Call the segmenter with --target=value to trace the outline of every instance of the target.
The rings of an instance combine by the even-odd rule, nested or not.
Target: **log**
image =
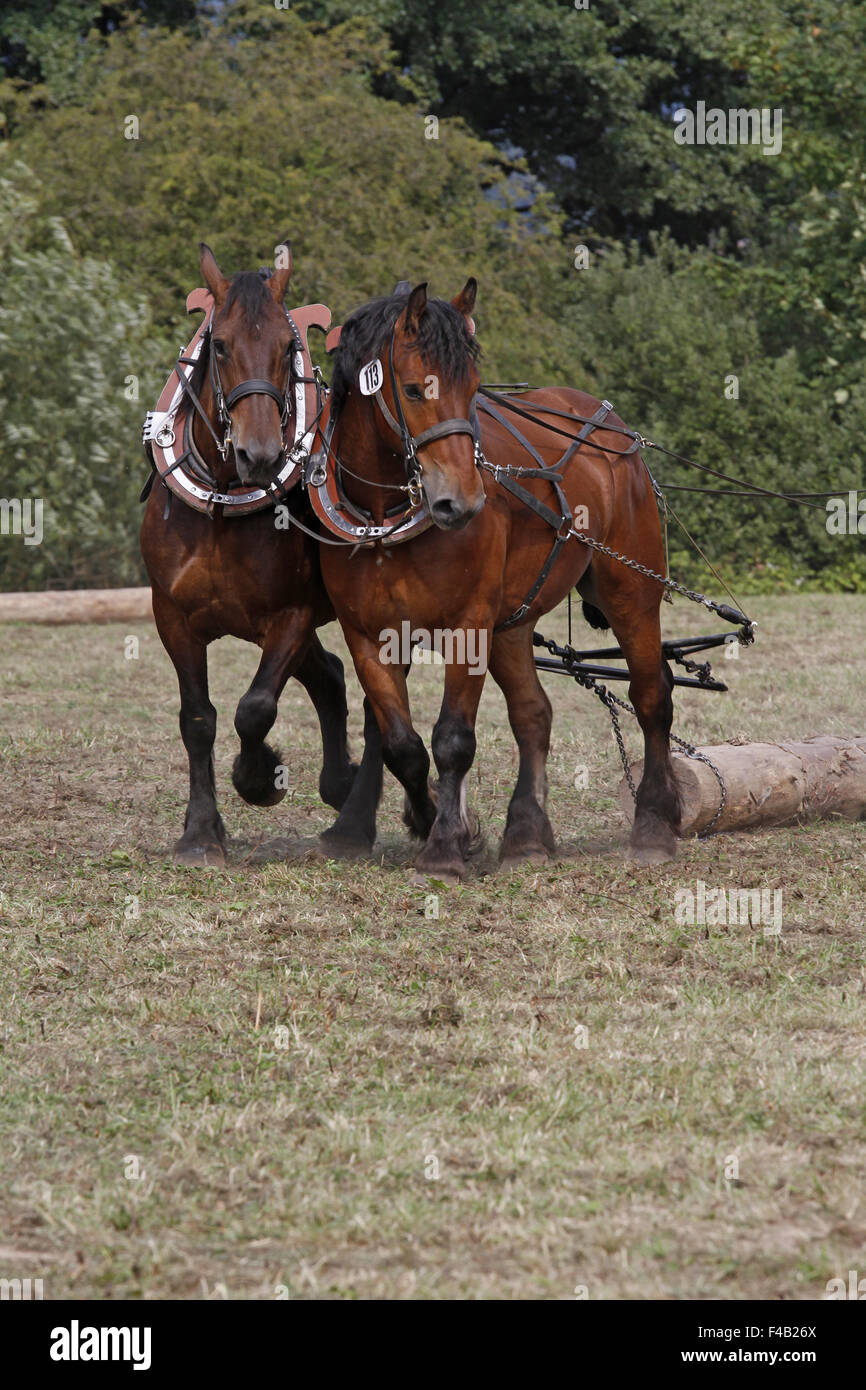
[[[120,589],[55,591],[12,593],[0,593],[0,623],[19,622],[38,624],[98,623],[152,621],[151,588],[142,587]]]
[[[725,781],[727,796],[725,810],[712,829],[723,831],[782,824],[802,820],[835,817],[858,821],[866,816],[866,737],[816,736],[801,742],[757,743],[729,743],[698,748],[713,761]],[[698,833],[710,823],[718,808],[721,790],[711,769],[704,763],[676,753],[671,757],[682,800],[681,837]],[[634,804],[625,778],[617,789],[620,807],[629,825],[634,819]],[[629,767],[635,786],[639,786],[644,764],[638,761]]]

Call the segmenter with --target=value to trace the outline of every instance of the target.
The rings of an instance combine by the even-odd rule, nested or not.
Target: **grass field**
[[[244,807],[230,787],[234,707],[255,666],[255,649],[227,641],[212,649],[212,697],[220,713],[216,760],[222,810],[232,841],[227,872],[179,870],[169,860],[185,807],[186,759],[177,731],[175,678],[152,627],[3,628],[0,842],[0,1150],[0,1277],[43,1278],[45,1298],[575,1298],[822,1298],[828,1278],[866,1271],[866,923],[866,838],[862,824],[826,823],[683,844],[676,863],[644,870],[627,863],[615,792],[621,773],[606,711],[565,678],[544,678],[555,707],[549,805],[562,856],[545,868],[497,874],[494,855],[517,765],[502,699],[490,683],[482,700],[471,800],[487,831],[487,847],[468,883],[439,891],[439,919],[425,915],[425,889],[411,885],[411,847],[400,822],[401,794],[388,778],[375,860],[346,867],[316,857],[316,835],[332,818],[316,797],[319,751],[315,715],[298,685],[286,690],[276,731],[294,788],[274,811]],[[759,645],[717,665],[731,694],[679,693],[676,731],[699,742],[865,732],[866,602],[853,597],[754,600]],[[759,926],[680,926],[674,918],[674,893],[697,884],[782,889],[783,934],[767,937]],[[421,665],[412,674],[417,726],[427,738],[439,703],[440,671]],[[682,602],[665,611],[670,632],[700,630],[701,614]],[[358,750],[360,699],[351,675],[352,738]],[[565,633],[563,613],[541,624],[548,636]],[[140,638],[139,659],[124,658],[128,631]],[[336,628],[322,638],[344,655]]]

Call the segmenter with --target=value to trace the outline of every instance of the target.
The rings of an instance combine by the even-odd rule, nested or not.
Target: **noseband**
[[[393,361],[393,352],[396,330],[395,325],[388,343],[387,362],[393,398],[397,414],[395,418],[385,401],[380,387],[373,395],[387,424],[402,442],[404,463],[406,468],[409,499],[413,506],[420,506],[422,499],[422,465],[418,457],[418,450],[437,439],[460,433],[465,433],[473,436],[476,466],[482,466],[485,462],[480,443],[480,429],[478,424],[474,396],[470,406],[470,418],[457,417],[438,422],[414,437],[409,429],[401,403]]]

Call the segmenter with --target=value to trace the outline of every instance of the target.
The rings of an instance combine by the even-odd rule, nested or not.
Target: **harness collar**
[[[187,349],[182,349],[154,411],[147,413],[141,438],[149,461],[168,489],[194,509],[213,516],[215,505],[223,507],[223,515],[237,517],[275,505],[296,485],[312,445],[320,409],[321,380],[312,367],[306,337],[313,324],[327,331],[331,313],[323,304],[310,305],[286,314],[294,336],[292,366],[284,393],[264,379],[248,379],[224,395],[213,350],[210,354],[209,371],[219,422],[225,429],[221,440],[190,383],[205,342],[212,338],[214,302],[209,290],[197,289],[187,297],[187,311],[201,310],[205,314]],[[196,413],[203,422],[224,459],[231,444],[231,410],[238,401],[251,394],[272,395],[280,409],[283,438],[283,463],[268,488],[251,487],[237,480],[221,490],[196,444],[192,427]]]
[[[394,484],[391,489],[406,491],[410,505],[396,520],[377,525],[373,523],[372,514],[352,503],[344,495],[339,476],[340,458],[331,445],[337,421],[330,417],[320,432],[322,446],[310,459],[304,476],[311,502],[318,517],[333,534],[368,547],[378,542],[385,546],[401,543],[420,534],[433,524],[423,495],[423,466],[417,452],[436,439],[459,433],[469,433],[474,439],[476,466],[487,464],[482,451],[474,396],[470,406],[470,418],[456,417],[439,422],[413,437],[405,418],[393,362],[393,352],[396,324],[388,341],[387,364],[396,413],[396,418],[384,399],[381,387],[372,394],[387,425],[401,442],[407,481],[404,485]]]

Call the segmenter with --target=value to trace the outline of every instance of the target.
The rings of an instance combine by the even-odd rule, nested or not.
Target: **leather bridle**
[[[293,335],[285,389],[281,392],[270,380],[255,378],[248,379],[238,384],[225,395],[219,373],[212,321],[207,331],[208,343],[208,363],[210,382],[217,409],[218,418],[224,429],[222,442],[207,420],[208,427],[224,462],[232,442],[232,423],[231,411],[239,401],[251,395],[267,395],[274,400],[280,411],[281,436],[283,435],[292,409],[292,394],[295,384],[292,363],[295,354],[303,350],[300,337],[288,311],[284,310]],[[286,445],[284,440],[280,460],[285,456]]]
[[[396,330],[396,323],[390,336],[387,353],[387,366],[396,412],[396,419],[383,398],[381,386],[373,395],[387,424],[402,442],[403,458],[407,476],[407,492],[412,506],[419,506],[422,500],[423,470],[417,451],[437,439],[460,433],[465,433],[473,436],[476,466],[483,466],[486,461],[481,450],[480,434],[475,407],[475,396],[470,404],[470,418],[456,417],[439,422],[414,437],[408,426],[400,397],[393,360],[393,352]]]
[[[424,507],[423,472],[419,451],[436,439],[462,433],[472,435],[474,442],[474,462],[480,468],[489,467],[483,453],[475,396],[470,403],[469,418],[457,417],[441,421],[416,435],[411,433],[402,405],[394,364],[395,324],[388,342],[386,358],[395,414],[385,401],[381,388],[371,393],[387,425],[400,442],[407,480],[405,484],[375,482],[359,475],[346,466],[333,442],[339,419],[330,416],[320,432],[321,446],[311,456],[304,476],[314,511],[327,529],[342,539],[325,543],[369,546],[378,543],[388,546],[411,539],[433,525],[432,517]],[[407,493],[409,506],[402,512],[397,508],[386,514],[383,525],[375,524],[371,513],[356,503],[351,503],[344,493],[341,480],[343,472],[372,488]]]

